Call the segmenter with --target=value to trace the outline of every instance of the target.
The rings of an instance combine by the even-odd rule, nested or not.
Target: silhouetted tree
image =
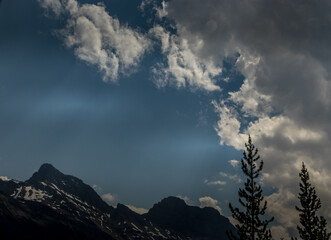
[[[267,208],[267,201],[263,202],[262,189],[257,181],[263,168],[263,159],[258,163],[260,157],[258,154],[258,149],[253,145],[250,135],[247,143],[244,144],[246,149],[243,153],[243,157],[241,160],[241,167],[243,172],[247,177],[247,178],[244,184],[244,189],[239,188],[239,202],[245,210],[243,211],[239,210],[239,208],[234,208],[230,202],[229,207],[232,213],[232,217],[239,223],[236,225],[237,231],[237,235],[230,231],[226,232],[230,240],[267,240],[272,239],[271,232],[267,227],[268,224],[273,221],[273,217],[269,219],[261,219]]]
[[[326,226],[327,224],[325,218],[322,216],[316,216],[317,211],[321,208],[321,201],[318,197],[316,193],[315,187],[313,187],[309,181],[310,180],[308,171],[303,162],[302,164],[302,168],[299,174],[301,181],[299,185],[300,187],[300,192],[298,196],[300,201],[301,207],[296,206],[296,210],[300,212],[299,217],[300,215],[300,222],[301,226],[297,226],[299,233],[300,238],[304,240],[326,240],[330,239],[331,234],[327,232]]]

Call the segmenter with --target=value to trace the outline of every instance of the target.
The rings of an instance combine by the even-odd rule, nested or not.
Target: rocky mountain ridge
[[[76,177],[64,174],[49,164],[43,164],[37,172],[29,179],[23,182],[2,177],[0,179],[0,233],[3,239],[45,239],[111,239],[122,240],[139,239],[143,240],[176,239],[180,240],[189,239],[194,240],[203,239],[208,240],[225,239],[225,230],[234,229],[228,219],[221,215],[214,208],[202,208],[189,206],[181,199],[174,197],[169,197],[154,205],[146,214],[140,215],[132,211],[124,205],[118,204],[116,208],[110,206],[101,199],[94,189]]]

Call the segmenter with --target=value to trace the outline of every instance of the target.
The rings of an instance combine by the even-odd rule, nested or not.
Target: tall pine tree
[[[301,226],[297,226],[298,231],[301,239],[306,240],[326,240],[330,239],[331,234],[327,232],[326,226],[327,224],[325,218],[322,216],[316,216],[317,211],[321,208],[321,200],[317,196],[315,188],[311,185],[308,171],[303,162],[302,164],[302,168],[299,174],[301,181],[299,185],[300,187],[300,192],[298,196],[300,201],[301,207],[296,206],[296,210],[299,211],[300,221]]]
[[[267,227],[268,224],[273,221],[273,217],[269,219],[262,218],[267,208],[267,202],[263,200],[262,189],[258,182],[259,177],[263,168],[263,160],[259,161],[260,157],[258,154],[258,150],[253,144],[250,135],[247,143],[244,144],[246,149],[243,154],[243,158],[241,160],[241,167],[243,172],[247,177],[247,178],[244,184],[244,189],[239,188],[239,202],[245,210],[243,211],[239,210],[239,208],[234,208],[230,202],[229,207],[232,213],[232,217],[239,223],[236,225],[237,231],[237,235],[230,231],[227,232],[228,236],[230,240],[267,240],[272,239],[271,232]]]

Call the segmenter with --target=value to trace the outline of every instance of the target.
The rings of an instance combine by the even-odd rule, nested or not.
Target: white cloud
[[[231,175],[224,172],[220,172],[219,175],[222,177],[227,178],[233,181],[240,183],[243,181],[241,179],[237,174]]]
[[[151,4],[154,0],[142,0],[140,5],[139,8],[141,11],[144,11],[146,6]]]
[[[67,47],[74,49],[75,55],[80,59],[90,64],[96,65],[103,74],[103,79],[106,83],[107,81],[116,82],[120,73],[125,74],[132,72],[135,67],[139,64],[141,58],[148,49],[150,45],[149,39],[137,31],[132,29],[125,25],[121,25],[118,19],[110,16],[103,5],[85,4],[81,4],[74,0],[39,0],[42,7],[49,11],[51,10],[59,17],[67,17],[67,24],[64,29],[57,31],[59,36],[63,39]]]
[[[230,165],[235,168],[236,167],[239,165],[240,161],[236,160],[229,160]]]
[[[236,113],[233,108],[229,107],[223,102],[219,104],[216,103],[216,101],[213,101],[214,107],[215,105],[215,109],[219,114],[220,120],[218,121],[216,126],[215,129],[217,133],[220,137],[220,144],[222,145],[224,144],[232,146],[239,150],[242,149],[247,138],[246,134],[241,134],[240,132],[241,122],[237,119],[236,114]]]
[[[112,203],[116,201],[117,199],[116,195],[114,195],[110,193],[107,193],[102,195],[102,199],[109,203]]]
[[[199,198],[200,206],[202,208],[207,207],[211,207],[217,210],[221,214],[222,214],[222,210],[221,209],[218,205],[218,201],[217,200],[212,198],[208,196],[203,197]]]
[[[211,181],[205,180],[204,183],[208,185],[225,185],[228,183],[225,181],[219,181],[221,180]]]
[[[167,57],[167,64],[159,63],[153,68],[154,79],[158,87],[163,87],[168,84],[173,85],[179,88],[188,86],[193,89],[202,89],[208,91],[219,91],[220,87],[216,83],[216,77],[222,72],[222,68],[213,63],[210,59],[199,58],[195,53],[188,41],[188,40],[177,35],[169,33],[162,27],[158,25],[153,28],[150,32],[161,44],[162,53]],[[204,43],[197,41],[197,48]]]
[[[126,205],[129,209],[141,215],[147,213],[148,211],[148,209],[136,207],[132,205]]]
[[[167,12],[167,3],[164,1],[161,2],[161,7],[157,8],[156,9],[157,13],[157,17],[161,19],[165,17],[165,15],[166,17],[168,13]]]

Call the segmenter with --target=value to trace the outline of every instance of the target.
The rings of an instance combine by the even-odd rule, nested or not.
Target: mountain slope
[[[102,232],[87,224],[79,222],[79,223],[69,219],[48,207],[32,201],[23,202],[19,200],[11,198],[1,193],[0,194],[0,222],[1,232],[0,239],[37,239],[35,240],[54,239],[111,239],[108,234]]]

